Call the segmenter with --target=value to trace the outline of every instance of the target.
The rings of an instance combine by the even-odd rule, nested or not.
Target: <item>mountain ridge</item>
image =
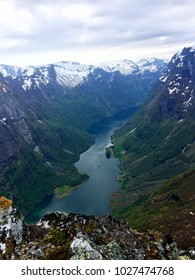
[[[147,229],[148,224],[156,229],[162,229],[167,233],[175,231],[174,233],[183,245],[188,242],[194,245],[193,237],[193,233],[195,229],[192,221],[192,228],[188,218],[189,213],[194,211],[193,208],[187,212],[188,207],[193,203],[194,184],[192,182],[190,172],[194,172],[195,164],[195,114],[195,104],[194,99],[195,95],[194,86],[195,82],[194,78],[195,68],[195,48],[185,48],[179,53],[174,55],[167,67],[167,69],[162,75],[154,86],[148,99],[142,109],[129,120],[126,125],[115,134],[115,142],[116,144],[115,153],[121,160],[124,172],[120,177],[122,183],[122,187],[121,191],[113,196],[113,214],[124,218],[139,229]],[[166,198],[165,189],[166,181],[170,188],[169,197],[177,197],[177,193],[182,193],[181,189],[185,186],[190,190],[191,195],[187,200],[183,199],[179,205],[169,202],[169,198],[165,199],[160,205],[159,201],[159,213],[163,216],[152,210],[152,197],[158,196],[158,192],[162,191],[162,196]],[[192,238],[188,234],[188,241],[185,240],[185,231],[181,230],[182,226],[181,224],[178,229],[174,222],[174,218],[169,218],[176,209],[171,207],[176,207],[177,215],[181,215],[191,229]],[[179,189],[175,192],[174,185],[166,180],[177,180]],[[158,208],[158,202],[153,206]],[[180,231],[179,237],[176,231]]]
[[[68,61],[64,61],[47,64],[35,66],[20,67],[16,66],[1,64],[0,67],[0,73],[2,73],[4,77],[10,76],[17,77],[17,76],[28,77],[33,76],[37,70],[38,71],[43,74],[45,70],[45,80],[47,77],[49,67],[54,67],[56,72],[58,72],[57,75],[62,75],[62,82],[66,77],[67,79],[66,75],[73,75],[76,81],[68,86],[73,87],[82,82],[82,78],[86,78],[88,74],[92,72],[96,69],[102,69],[108,72],[112,72],[119,71],[121,74],[126,75],[139,72],[142,73],[146,70],[148,70],[152,72],[156,72],[162,69],[166,64],[163,59],[150,58],[152,59],[143,59],[138,61],[137,63],[127,59],[114,61],[104,62],[97,66],[88,64],[81,64],[77,62]],[[80,76],[81,79],[77,81]]]

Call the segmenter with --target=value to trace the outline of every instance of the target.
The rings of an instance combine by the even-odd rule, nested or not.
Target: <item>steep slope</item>
[[[145,202],[147,205],[148,197],[164,184],[164,182],[172,176],[195,168],[195,104],[194,100],[195,94],[195,48],[184,48],[181,53],[176,54],[168,65],[167,69],[156,84],[147,103],[138,114],[133,117],[122,129],[117,132],[115,136],[116,146],[115,152],[121,159],[124,172],[119,178],[122,182],[122,189],[120,193],[115,195],[113,203],[115,207],[114,214],[117,216],[121,216],[133,223],[132,216],[135,217],[134,221],[137,226],[141,228],[142,224],[136,223],[136,207],[140,207],[146,222],[144,224],[146,229],[148,223],[152,228],[157,224],[160,228],[161,222],[165,224],[165,220],[156,212],[151,210],[153,217],[144,214],[148,207],[140,206]],[[184,200],[182,206],[177,209],[181,215],[183,210],[188,207],[187,201]],[[173,210],[171,202],[167,207],[167,218]],[[194,193],[194,185],[186,183],[191,194]],[[170,222],[170,227],[164,228],[165,232],[169,232],[173,221],[173,218]],[[159,223],[151,223],[157,218]],[[191,238],[189,242],[194,242]],[[189,196],[187,200],[191,200]]]
[[[1,171],[0,186],[1,194],[5,194],[14,199],[19,209],[24,213],[28,212],[36,204],[47,195],[52,192],[55,187],[66,185],[74,186],[80,183],[86,177],[79,175],[73,164],[79,158],[79,154],[94,142],[87,132],[78,116],[70,110],[69,104],[64,104],[36,92],[27,94],[20,89],[19,92],[15,90],[15,80],[0,78],[0,98],[1,102],[0,111],[0,123],[1,145],[0,165]]]
[[[195,234],[195,170],[193,170],[173,177],[163,184],[161,188],[156,191],[142,204],[135,204],[133,208],[134,208],[131,214],[131,226],[140,230],[148,230],[148,228],[152,228],[160,231],[166,234],[170,234],[177,242],[180,248],[186,249],[192,246],[194,246],[195,242],[194,238]]]
[[[81,183],[87,175],[79,175],[73,163],[78,160],[79,154],[90,146],[94,141],[87,131],[92,124],[107,116],[111,115],[123,109],[142,103],[162,68],[159,67],[155,72],[148,73],[146,80],[142,74],[124,75],[117,71],[113,73],[90,65],[84,65],[73,62],[62,62],[53,64],[34,67],[20,68],[12,66],[1,65],[0,70],[1,74],[0,79],[0,122],[1,144],[0,167],[2,174],[0,178],[0,193],[13,199],[19,210],[24,214],[31,210],[34,205],[40,202],[44,197],[52,192],[54,188],[66,185],[71,187]],[[162,62],[161,67],[166,65]]]

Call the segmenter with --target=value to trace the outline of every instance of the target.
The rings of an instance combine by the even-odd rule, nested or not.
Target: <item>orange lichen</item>
[[[5,196],[0,196],[0,208],[5,209],[6,209],[10,206],[11,206],[13,202],[11,201],[13,200],[10,200],[4,197]]]

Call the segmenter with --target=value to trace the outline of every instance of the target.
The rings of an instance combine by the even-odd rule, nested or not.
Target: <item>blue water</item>
[[[119,113],[113,117],[105,119],[98,123],[93,125],[90,129],[89,132],[95,136],[95,143],[86,151],[80,155],[80,160],[74,164],[80,173],[86,173],[90,178],[80,187],[72,191],[71,195],[58,200],[54,195],[48,197],[31,212],[26,219],[27,222],[33,223],[40,219],[45,213],[57,211],[62,211],[68,213],[74,213],[99,216],[111,213],[110,198],[111,194],[117,191],[120,186],[116,178],[120,171],[119,166],[119,160],[113,157],[109,159],[105,157],[105,148],[111,144],[111,137],[116,129],[122,126],[129,116],[133,114],[137,109],[133,108]]]

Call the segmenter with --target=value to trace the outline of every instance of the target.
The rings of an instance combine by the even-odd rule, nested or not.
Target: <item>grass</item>
[[[190,170],[194,170],[195,164],[195,145],[194,141],[195,121],[192,119],[178,123],[178,121],[173,119],[168,119],[157,121],[149,117],[146,112],[142,111],[133,116],[128,123],[116,132],[114,137],[115,147],[115,156],[119,156],[124,171],[125,177],[122,183],[120,191],[112,197],[111,201],[113,208],[113,216],[127,220],[132,228],[145,231],[149,228],[153,228],[161,231],[166,234],[170,234],[174,236],[182,248],[187,248],[187,246],[194,246],[195,225],[193,222],[193,217],[190,212],[194,213],[195,197],[195,184],[195,172]],[[182,152],[186,146],[185,152]]]
[[[57,199],[61,199],[62,198],[70,195],[73,189],[75,189],[75,186],[74,188],[66,185],[64,186],[55,188],[54,190],[55,196]]]

